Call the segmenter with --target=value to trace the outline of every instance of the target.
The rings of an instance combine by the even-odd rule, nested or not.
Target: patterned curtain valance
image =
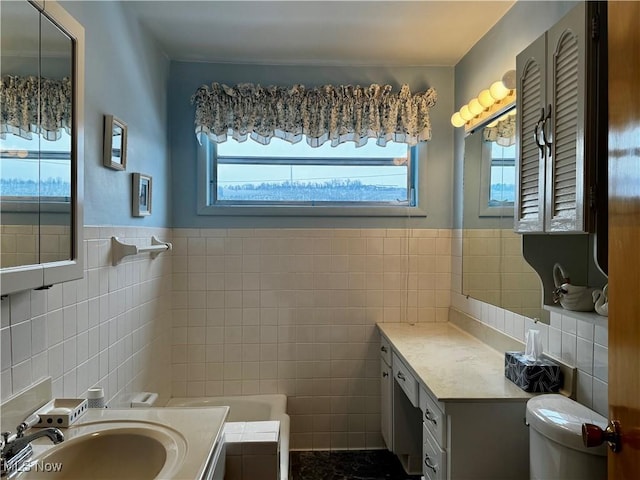
[[[218,143],[226,141],[229,135],[240,143],[250,138],[262,144],[268,144],[273,136],[295,144],[305,136],[307,143],[313,147],[319,146],[329,140],[333,146],[352,140],[359,146],[366,144],[370,138],[375,138],[378,145],[384,146],[386,142],[391,141],[413,145],[431,138],[429,110],[437,101],[436,91],[432,87],[425,92],[412,95],[408,86],[404,84],[398,93],[391,93],[392,87],[373,84],[368,87],[352,86],[325,86],[309,89],[301,85],[286,88],[275,86],[264,87],[251,84],[239,84],[234,87],[214,83],[210,86],[204,85],[197,90],[191,101],[196,104],[195,119],[196,135],[204,134],[212,141]]]
[[[516,115],[509,115],[504,119],[499,121],[495,126],[489,127],[485,127],[483,130],[483,137],[485,141],[494,142],[501,146],[506,147],[514,145],[516,140]]]
[[[4,138],[7,133],[13,134],[26,139],[31,139],[33,134],[39,134],[46,140],[55,141],[61,137],[62,129],[70,134],[72,123],[72,84],[69,78],[57,80],[33,76],[21,76],[4,75],[0,83],[0,137]],[[40,115],[37,109],[40,104]]]

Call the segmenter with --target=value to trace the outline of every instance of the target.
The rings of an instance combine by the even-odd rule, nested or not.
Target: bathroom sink
[[[35,455],[30,462],[31,467],[16,479],[24,480],[45,478],[50,480],[63,479],[134,479],[139,480],[159,478],[170,478],[184,456],[185,444],[184,439],[176,432],[159,425],[131,422],[119,422],[107,423],[99,422],[82,427],[87,431],[77,433],[71,438],[56,446],[48,449],[40,455]]]
[[[223,448],[223,427],[230,408],[221,406],[205,408],[90,408],[70,426],[60,428],[64,436],[64,441],[54,445],[51,438],[44,435],[37,436],[38,426],[28,432],[36,438],[30,442],[33,452],[26,462],[17,467],[11,474],[11,480],[107,479],[112,480],[181,479],[204,480],[214,473],[224,471],[224,462],[219,466],[218,459]],[[29,415],[26,410],[11,414],[24,400],[20,395],[12,400],[11,404],[2,408],[2,424],[17,424]],[[45,393],[42,397],[45,404],[50,394]]]

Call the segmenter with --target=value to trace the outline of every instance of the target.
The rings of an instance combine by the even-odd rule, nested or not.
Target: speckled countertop
[[[427,323],[411,325],[406,323],[378,323],[378,328],[391,344],[394,352],[403,360],[416,376],[419,382],[426,386],[439,401],[488,401],[492,400],[513,401],[524,401],[533,396],[516,386],[504,376],[504,353],[499,352],[465,331],[450,323]]]

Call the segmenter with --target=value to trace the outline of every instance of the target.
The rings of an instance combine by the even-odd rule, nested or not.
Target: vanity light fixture
[[[488,117],[503,109],[514,101],[516,97],[516,74],[515,70],[509,70],[503,75],[501,80],[495,82],[487,89],[481,91],[476,98],[472,99],[451,116],[451,122],[454,127],[460,127],[464,126],[466,132],[470,131],[479,123]]]

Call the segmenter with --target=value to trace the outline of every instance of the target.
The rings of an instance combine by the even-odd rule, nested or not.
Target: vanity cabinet
[[[408,368],[393,352],[390,342],[383,336],[380,344],[381,360],[381,433],[387,447],[391,451],[396,455],[407,472],[413,474],[421,473],[421,460],[422,454],[421,447],[420,412],[418,405],[418,382]]]
[[[392,411],[393,405],[392,401],[393,397],[393,374],[391,366],[391,358],[390,347],[387,340],[383,338],[380,347],[381,357],[380,361],[381,367],[381,433],[388,450],[393,451],[392,422]]]
[[[420,406],[423,416],[423,450],[424,464],[423,471],[425,479],[434,480],[442,480],[447,478],[446,433],[446,418],[444,414],[444,405],[440,404],[427,392],[425,388],[420,388]]]
[[[381,345],[391,357],[393,377],[391,415],[384,397],[381,406],[381,425],[391,424],[393,443],[387,447],[398,456],[407,473],[423,475],[425,480],[504,479],[529,478],[529,447],[528,430],[524,422],[526,402],[532,396],[504,379],[504,357],[474,337],[449,324],[429,324],[412,326],[407,324],[379,324],[381,334]],[[382,360],[383,368],[388,365]]]
[[[606,5],[600,2],[581,2],[556,24],[517,56],[516,63],[518,96],[517,101],[517,143],[515,219],[515,230],[520,233],[563,232],[594,232],[598,194],[602,196],[606,181],[598,178],[598,162],[606,160]]]
[[[528,431],[524,424],[523,413],[526,403],[494,399],[490,401],[459,401],[437,402],[426,389],[422,389],[420,395],[428,399],[423,404],[423,473],[425,480],[485,479],[490,480],[499,479],[528,478],[529,471],[528,454]]]

